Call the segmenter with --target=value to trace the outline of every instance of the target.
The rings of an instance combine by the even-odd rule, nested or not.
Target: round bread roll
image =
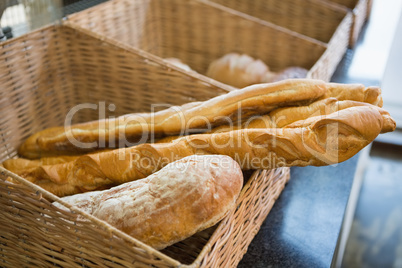
[[[214,61],[210,64],[206,74],[209,77],[221,82],[238,88],[242,88],[254,84],[261,83],[262,79],[269,70],[268,66],[260,60],[256,60],[249,56],[244,54],[242,55],[235,53],[230,53]]]

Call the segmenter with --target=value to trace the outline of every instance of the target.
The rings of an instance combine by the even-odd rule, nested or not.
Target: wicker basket
[[[356,43],[360,33],[364,25],[368,18],[369,18],[372,4],[372,0],[322,0],[325,1],[335,3],[339,5],[347,8],[353,15],[353,20],[352,29],[350,37],[350,41],[349,45],[352,49]]]
[[[323,2],[320,0],[255,0],[251,1],[245,0],[209,0],[250,15],[273,23],[304,35],[318,40],[328,45],[327,52],[330,56],[327,60],[327,69],[328,73],[332,74],[341,60],[347,49],[349,42],[352,20],[352,16],[345,8]]]
[[[161,58],[177,57],[200,74],[205,74],[208,66],[211,62],[227,53],[233,52],[244,53],[264,61],[274,72],[290,66],[299,66],[310,70],[308,77],[329,81],[334,67],[329,65],[333,56],[330,51],[326,51],[327,44],[276,25],[217,4],[208,1],[196,0],[113,0],[69,16],[65,22],[73,27],[84,28],[127,45],[144,50]]]
[[[80,122],[99,118],[100,106],[114,104],[116,109],[105,109],[105,116],[115,116],[129,112],[149,111],[152,103],[182,104],[192,100],[204,100],[228,91],[212,81],[200,79],[178,69],[168,67],[158,58],[136,49],[119,47],[94,35],[66,26],[55,25],[46,27],[23,36],[1,43],[0,89],[0,136],[0,161],[16,156],[17,146],[32,133],[44,128],[62,124],[67,112],[77,104],[88,103],[99,105],[97,110],[85,109],[77,114],[75,121]],[[251,174],[245,174],[246,182],[237,203],[237,207],[217,225],[159,252],[100,220],[71,207],[52,194],[0,167],[0,267],[44,267],[48,266],[65,267],[228,267],[236,266],[289,178],[289,168],[266,171],[256,171]],[[64,211],[52,206],[51,201],[62,202],[68,209]],[[11,184],[6,181],[7,176],[17,180],[21,184]],[[79,215],[88,221],[76,221]]]

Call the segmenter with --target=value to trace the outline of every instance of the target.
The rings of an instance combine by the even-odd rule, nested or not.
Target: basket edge
[[[167,262],[171,265],[175,266],[179,266],[181,262],[179,262],[144,243],[138,240],[119,230],[113,226],[104,221],[99,219],[64,201],[59,197],[42,188],[12,172],[9,171],[2,166],[0,166],[0,173],[13,179],[26,186],[45,197],[49,199],[53,202],[59,203],[67,208],[72,212],[78,214],[84,218],[89,220],[95,224],[104,228],[114,235],[128,242],[133,244],[137,247],[141,248],[150,254]]]
[[[68,28],[89,36],[98,40],[109,44],[117,48],[127,52],[131,53],[148,60],[165,68],[169,68],[186,76],[191,79],[199,80],[200,82],[205,83],[213,87],[221,89],[225,91],[226,93],[237,89],[229,85],[220,82],[213,79],[192,71],[188,71],[173,64],[153,54],[135,47],[126,44],[117,40],[110,38],[89,30],[74,23],[70,22],[68,18],[62,22],[60,26]]]
[[[253,16],[222,5],[211,1],[205,0],[191,0],[204,4],[235,16],[241,17],[242,18],[265,26],[290,35],[319,46],[325,46],[326,43],[291,30],[273,23]]]
[[[276,173],[276,176],[282,177],[276,183],[282,183],[278,196],[275,196],[275,200],[272,206],[267,211],[266,215],[263,216],[262,222],[268,215],[277,198],[278,198],[288,182],[290,178],[290,167],[281,167],[283,168],[272,169],[268,171],[266,170],[257,170],[253,173],[248,181],[244,186],[237,201],[236,200],[236,205],[221,221],[216,229],[213,233],[205,246],[192,264],[182,267],[191,268],[196,268],[201,267],[202,263],[206,256],[213,248],[213,241],[215,237],[220,235],[218,233],[222,231],[226,227],[221,227],[225,219],[232,217],[235,215],[238,206],[242,201],[246,191],[251,188],[250,186],[256,178],[254,177],[265,177],[272,173],[271,172],[284,173],[281,175]],[[250,242],[251,242],[261,227],[261,224],[255,226],[256,231],[250,238]],[[246,252],[249,245],[249,242],[248,245],[245,249],[238,257],[238,261],[240,261]]]

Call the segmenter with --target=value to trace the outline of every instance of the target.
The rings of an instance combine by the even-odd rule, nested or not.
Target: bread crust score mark
[[[159,170],[167,164],[193,154],[206,155],[216,154],[229,156],[240,164],[242,169],[269,169],[278,167],[301,166],[311,165],[316,166],[329,165],[345,161],[354,155],[371,142],[384,130],[391,130],[395,128],[395,123],[386,111],[373,105],[364,105],[347,108],[324,116],[318,116],[295,122],[285,128],[249,129],[243,129],[219,133],[189,135],[167,143],[142,144],[137,146],[81,156],[72,161],[60,164],[40,166],[19,174],[25,178],[60,196],[69,195],[111,186],[143,178]]]
[[[220,155],[198,156],[193,155],[182,159],[168,165],[159,171],[143,179],[123,184],[108,190],[89,192],[61,198],[66,202],[110,224],[143,242],[157,249],[161,249],[186,238],[219,222],[235,205],[243,184],[243,174],[238,164],[229,157]],[[56,206],[63,207],[56,203],[55,203]]]
[[[100,144],[119,146],[122,140],[131,141],[146,140],[151,132],[157,137],[179,134],[183,131],[189,131],[193,129],[201,129],[210,130],[209,127],[215,127],[228,122],[222,119],[225,118],[236,121],[239,116],[244,119],[254,115],[267,113],[280,107],[309,103],[323,96],[326,92],[326,83],[319,80],[296,79],[282,81],[275,83],[254,85],[219,96],[203,102],[189,103],[179,107],[175,106],[159,112],[127,115],[111,120],[100,120],[71,126],[71,128],[57,127],[43,130],[30,136],[20,147],[18,152],[21,156],[31,159],[49,156],[85,153],[98,149]],[[73,143],[88,143],[96,142],[97,146],[87,148]],[[113,145],[109,141],[113,139]]]

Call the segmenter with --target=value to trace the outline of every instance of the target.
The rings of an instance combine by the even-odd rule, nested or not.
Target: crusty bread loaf
[[[334,106],[329,105],[324,108],[334,112],[353,107],[357,107],[362,106],[369,107],[377,110],[381,114],[382,118],[382,127],[380,133],[385,133],[394,131],[396,127],[396,123],[389,113],[383,109],[376,106],[371,105],[367,103],[351,101],[340,101],[340,102],[333,103],[338,105]],[[316,121],[322,118],[322,114],[318,113],[316,114],[312,114],[307,118],[303,118],[299,120],[291,120],[294,121],[283,127],[290,128],[296,128],[305,127],[310,125]],[[369,125],[366,126],[369,127]]]
[[[265,115],[260,115],[251,117],[245,120],[236,125],[225,125],[219,126],[213,129],[209,133],[227,132],[232,130],[252,128],[280,128],[288,126],[297,121],[302,121],[315,116],[322,116],[351,107],[364,106],[372,106],[368,103],[358,101],[346,100],[338,101],[336,98],[331,97],[319,100],[314,102],[309,105],[285,107],[283,108],[279,108]],[[169,142],[179,137],[177,136],[170,136],[157,141],[160,142]],[[388,113],[382,109],[378,109],[383,113]],[[391,131],[384,129],[384,133]]]
[[[281,81],[281,80],[306,78],[308,74],[308,70],[304,68],[296,66],[287,67],[278,72],[272,72],[268,66],[264,62],[259,59],[255,59],[248,55],[235,53],[229,53],[214,61],[209,65],[206,74],[206,76],[210,77],[216,80],[237,88],[241,88],[255,84],[266,83],[271,83]]]
[[[218,59],[217,59],[210,64],[206,73],[206,77],[207,76],[223,83],[239,88],[241,88],[256,84],[262,83],[262,81],[267,72],[269,73],[269,69],[267,65],[260,60],[256,60],[249,56],[244,54],[230,53]]]
[[[326,115],[333,112],[355,106],[359,106],[371,104],[378,105],[382,105],[381,90],[377,87],[369,87],[367,88],[362,85],[354,84],[347,86],[340,84],[331,83],[326,94],[327,98],[321,99],[308,105],[294,106],[279,108],[274,110],[268,114],[262,115],[256,115],[245,119],[240,122],[235,122],[231,125],[222,125],[214,128],[206,133],[215,133],[247,128],[270,128],[300,126],[301,123],[295,124],[291,124],[297,121],[303,121],[310,117]],[[44,157],[37,160],[29,160],[21,158],[7,160],[2,164],[9,170],[16,173],[26,172],[31,169],[44,165],[51,165],[71,161],[80,156],[54,156],[52,157]],[[178,136],[168,136],[164,138],[155,141],[159,143],[164,142],[170,142],[180,137]],[[393,131],[390,129],[383,129],[382,133]],[[392,122],[384,125],[387,126],[392,126]],[[334,97],[342,99],[340,101]],[[392,117],[388,120],[392,121]],[[381,110],[382,114],[385,111]]]
[[[239,165],[229,157],[220,155],[198,156],[193,155],[174,162],[144,179],[131,182],[106,190],[85,193],[62,198],[66,202],[110,224],[143,242],[157,249],[161,249],[186,238],[197,232],[214,225],[222,219],[235,205],[236,200],[241,190],[243,182],[243,176]]]
[[[113,120],[103,120],[76,125],[68,129],[61,127],[52,128],[41,131],[28,138],[19,149],[19,154],[30,159],[70,153],[82,153],[97,150],[101,144],[114,148],[127,146],[126,141],[147,141],[150,132],[156,137],[176,134],[194,129],[203,129],[208,130],[213,127],[226,123],[228,119],[234,120],[238,117],[246,118],[256,114],[263,114],[280,107],[295,105],[312,101],[324,95],[326,91],[326,85],[323,81],[315,80],[288,80],[276,83],[256,85],[222,95],[203,102],[189,103],[180,107],[174,107],[152,114],[134,114],[123,116]],[[77,142],[96,143],[88,147],[78,146],[72,140]]]
[[[211,133],[222,132],[243,128],[280,128],[300,120],[305,120],[310,117],[321,115],[326,115],[333,112],[355,106],[366,106],[370,104],[380,107],[382,107],[383,102],[380,87],[366,87],[360,84],[348,84],[328,83],[325,95],[319,100],[307,105],[284,107],[276,109],[265,115],[258,115],[242,120],[242,124],[239,126],[234,125],[234,126],[223,125],[215,128]],[[174,137],[167,137],[161,141],[170,141],[176,138]],[[384,133],[390,131],[384,129]],[[386,111],[381,110],[382,113]]]
[[[252,116],[267,113],[278,108],[310,103],[316,99],[334,97],[340,100],[352,100],[371,103],[382,107],[381,90],[377,87],[366,88],[362,85],[347,85],[331,83],[326,83],[317,80],[303,79],[295,79],[269,84],[255,85],[214,98],[204,102],[189,103],[179,107],[174,107],[152,114],[131,114],[111,120],[102,120],[74,125],[70,129],[62,127],[57,127],[44,130],[34,134],[25,141],[19,149],[19,155],[32,159],[49,156],[61,155],[78,154],[99,150],[102,145],[108,148],[116,148],[131,145],[130,142],[147,142],[150,132],[156,138],[190,131],[195,129],[199,130],[203,129],[208,130],[213,127],[226,124],[229,119],[235,123],[239,116],[243,121]],[[96,142],[89,147],[78,145],[71,141],[88,144]]]
[[[382,108],[383,102],[380,88],[375,86],[367,87],[361,84],[347,84],[331,83],[327,83],[327,90],[326,94],[322,98],[334,97],[339,100],[352,100],[356,101],[369,103],[377,106]]]
[[[303,166],[310,165],[319,166],[333,164],[347,160],[371,142],[380,132],[391,131],[395,128],[395,123],[387,112],[378,107],[371,105],[346,108],[328,115],[314,117],[314,120],[303,120],[303,124],[295,127],[260,129],[245,129],[220,133],[191,135],[180,138],[168,143],[143,144],[136,146],[95,154],[80,156],[76,160],[62,164],[41,166],[27,172],[20,172],[21,176],[60,196],[68,195],[93,190],[143,178],[162,168],[166,164],[190,155],[199,154],[207,155],[212,154],[228,155],[238,162],[243,169],[267,169],[285,166]]]
[[[280,108],[273,111],[267,115],[255,116],[237,125],[227,126],[229,125],[224,125],[217,127],[206,133],[217,133],[250,128],[259,128],[257,129],[267,128],[300,127],[309,122],[320,119],[316,116],[322,116],[351,107],[364,106],[371,106],[370,104],[361,102],[347,100],[341,101],[337,101],[337,99],[330,97],[330,98],[319,100],[307,106],[299,106]],[[52,157],[46,157],[35,160],[30,160],[21,158],[9,159],[3,162],[3,166],[7,169],[15,173],[19,174],[30,171],[35,168],[45,165],[51,165],[69,162],[74,160],[81,156],[56,156]],[[382,134],[393,130],[393,120],[386,111],[382,109],[378,109],[383,115],[383,119],[390,122],[383,124]],[[158,140],[157,143],[165,143],[174,141],[176,139],[180,138],[180,136],[168,136],[168,137]]]
[[[58,156],[56,157],[46,157],[38,159],[32,160],[21,158],[8,159],[2,163],[4,167],[8,170],[17,174],[22,172],[26,172],[33,169],[43,165],[52,165],[57,164],[64,163],[75,160],[79,156]]]
[[[284,69],[278,72],[269,72],[264,76],[262,81],[260,82],[263,83],[270,83],[288,79],[293,79],[306,78],[308,74],[308,70],[304,68],[295,66],[291,66]]]
[[[328,115],[329,114],[344,109],[355,106],[369,105],[370,104],[360,102],[345,100],[347,101],[338,101],[334,98],[327,98],[312,103],[312,104],[305,106],[295,106],[276,109],[267,115],[255,116],[237,125],[225,125],[219,126],[206,133],[215,133],[224,132],[241,129],[254,128],[264,128],[299,127],[308,119],[311,117]],[[80,156],[54,156],[52,157],[44,157],[36,160],[30,160],[22,158],[9,159],[3,162],[3,166],[7,169],[15,173],[20,174],[23,172],[27,172],[35,168],[45,165],[51,165],[69,162],[78,158]],[[180,138],[180,136],[169,136],[156,141],[159,143],[164,143],[171,142],[176,139]],[[385,129],[381,132],[389,132],[389,129]],[[393,124],[385,124],[389,126]],[[385,110],[379,109],[383,112]],[[312,119],[316,120],[317,118]]]

